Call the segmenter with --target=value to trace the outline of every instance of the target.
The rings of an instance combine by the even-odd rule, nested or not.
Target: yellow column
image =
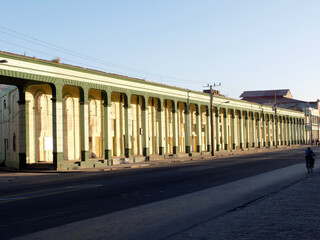
[[[220,117],[219,112],[221,112],[218,110],[220,110],[217,106],[215,113],[215,117],[216,123],[215,125],[216,129],[215,133],[216,137],[216,151],[219,151],[220,149],[220,119],[219,121]],[[212,143],[212,148],[214,144],[215,143]]]
[[[240,111],[239,116],[239,126],[240,130],[239,128],[240,138],[240,148],[243,149],[244,147],[244,143],[243,128],[243,122],[242,111]]]
[[[63,85],[59,85],[57,84],[54,88],[52,92],[53,92],[52,101],[52,111],[53,139],[53,163],[55,168],[58,169],[62,169],[63,155],[63,143],[64,145],[63,138],[63,98],[62,93],[63,89]]]
[[[131,158],[132,154],[131,148],[132,144],[132,124],[131,105],[131,95],[127,95],[124,107],[124,117],[125,121],[124,125],[125,131],[125,157],[127,158]]]
[[[88,93],[89,89],[85,88],[84,87],[80,101],[80,121],[81,149],[81,161],[86,162],[89,158],[89,110],[88,106],[89,102]]]
[[[201,139],[202,139],[201,132],[201,121],[200,106],[197,106],[196,111],[196,129],[197,145],[197,151],[199,154],[202,150],[201,148],[202,144]]]
[[[19,107],[19,111],[18,115],[19,119],[19,169],[22,169],[26,167],[26,125],[25,106],[25,102],[26,104],[25,97],[25,91],[23,88],[19,88],[19,102],[18,100]]]
[[[141,122],[142,120],[142,142],[143,152],[143,156],[148,157],[149,155],[149,121],[148,116],[149,116],[147,104],[148,96],[144,96],[144,101],[142,101],[141,115],[142,117]]]

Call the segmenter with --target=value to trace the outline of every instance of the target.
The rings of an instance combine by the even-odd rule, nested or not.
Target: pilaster
[[[245,117],[246,131],[246,148],[250,149],[248,148],[250,147],[249,144],[250,143],[249,136],[249,121],[248,112],[247,112]]]
[[[89,89],[88,88],[84,88],[80,97],[80,129],[81,149],[81,162],[85,162],[89,160],[89,109],[88,104],[89,106],[89,100],[88,93]]]
[[[216,108],[215,117],[216,123],[215,125],[216,129],[215,133],[216,137],[216,151],[219,151],[220,149],[220,113],[219,115],[220,109],[218,108]],[[213,146],[214,142],[213,144],[212,142],[212,148]]]
[[[107,161],[107,164],[108,166],[113,165],[113,162],[111,154],[112,145],[111,147],[112,142],[111,129],[111,93],[107,93],[106,97],[103,93],[103,100],[104,98],[103,107],[103,129],[104,149],[104,157]]]
[[[19,88],[19,99],[18,103],[19,107],[19,111],[18,115],[19,121],[19,169],[24,169],[26,166],[26,158],[27,160],[26,151],[26,126],[25,106],[26,105],[25,96],[25,91],[23,88]]]
[[[124,106],[124,112],[125,118],[124,116],[125,121],[124,125],[125,129],[125,157],[127,158],[131,158],[132,156],[132,123],[131,104],[131,95],[127,95],[126,100]]]
[[[201,146],[202,146],[201,139],[202,139],[201,136],[201,121],[200,116],[201,118],[200,113],[200,106],[197,106],[196,111],[196,128],[197,144],[197,152],[200,153],[202,151]]]
[[[236,148],[236,127],[235,120],[236,122],[235,114],[235,110],[233,110],[232,113],[231,117],[232,125],[232,149],[235,150]]]
[[[173,124],[172,122],[173,126],[173,154],[178,154],[178,127],[177,108],[177,104],[174,100],[173,102],[173,106],[172,111]]]
[[[164,155],[164,129],[163,124],[164,114],[164,110],[160,105],[161,103],[158,104],[158,110],[157,108],[158,113],[159,129],[159,155]]]
[[[148,128],[149,130],[148,125],[149,121],[148,116],[148,109],[147,107],[143,105],[141,109],[141,113],[142,119],[141,118],[142,124],[142,142],[143,152],[143,156],[148,157],[149,155],[149,142],[148,140],[149,138],[148,133],[149,135]]]
[[[266,128],[265,115],[263,115],[262,118],[262,139],[263,137],[262,142],[263,140],[262,146],[265,147],[266,147]]]
[[[256,127],[255,118],[255,114],[253,111],[252,115],[251,120],[252,118],[252,147],[255,148],[256,146]]]
[[[62,93],[63,89],[63,85],[58,85],[56,84],[52,90],[52,115],[53,143],[53,164],[56,170],[57,169],[62,169],[63,157],[64,136],[63,129],[63,98]]]
[[[258,148],[261,148],[262,147],[261,140],[261,121],[259,116],[258,115],[256,120],[257,122],[257,132],[258,144]]]
[[[229,141],[228,126],[228,114],[227,109],[225,109],[224,116],[224,141],[225,145],[224,149],[227,150],[228,150]]]
[[[244,147],[244,141],[243,136],[244,138],[243,131],[243,124],[242,111],[240,111],[239,116],[239,126],[240,130],[239,128],[240,138],[240,148],[243,149]]]

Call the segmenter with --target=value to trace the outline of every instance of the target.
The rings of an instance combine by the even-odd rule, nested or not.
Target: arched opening
[[[149,135],[148,133],[149,139],[149,144],[150,154],[159,154],[159,120],[158,103],[158,99],[154,98],[149,98],[148,103],[148,111],[149,117],[148,115],[149,123]]]
[[[133,95],[131,98],[131,110],[132,130],[132,154],[135,155],[142,155],[142,137],[143,133],[142,128],[142,98],[141,96]]]
[[[124,114],[125,98],[123,94],[115,92],[114,91],[111,95],[111,119],[110,117],[111,125],[112,147],[111,152],[112,156],[124,156],[125,154],[125,116]]]
[[[200,121],[201,127],[200,131],[201,139],[201,149],[203,152],[208,151],[207,147],[209,143],[208,140],[208,119],[209,121],[208,114],[208,108],[205,106],[201,106],[200,109],[200,117],[201,117]]]
[[[196,152],[197,150],[197,137],[198,139],[197,132],[197,114],[196,116],[197,110],[196,111],[197,107],[195,104],[190,104],[190,128],[189,126],[190,134],[190,148],[191,152]]]
[[[52,132],[49,126],[51,122],[49,116],[49,100],[46,94],[41,92],[36,95],[35,100],[35,125],[36,151],[36,162],[45,162],[52,161],[52,152],[53,148],[52,141]]]
[[[80,95],[78,87],[65,86],[63,89],[63,94],[64,98],[63,105],[63,118],[64,140],[64,160],[80,160],[80,103],[79,105]]]
[[[102,106],[101,91],[95,90],[90,90],[89,93],[89,154],[90,158],[102,158],[103,156],[103,151],[102,142],[103,138],[102,125]]]
[[[173,108],[173,102],[170,100],[164,100],[164,112],[165,122],[164,120],[165,128],[165,147],[164,149],[165,153],[169,153],[172,154],[173,152],[173,112],[172,114]]]
[[[182,102],[178,102],[177,107],[178,129],[178,148],[180,153],[184,153],[186,148],[185,145],[185,124],[186,120],[185,113],[186,104]]]

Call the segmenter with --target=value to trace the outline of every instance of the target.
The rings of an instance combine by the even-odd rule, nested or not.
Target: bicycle
[[[312,173],[313,172],[314,164],[314,158],[312,156],[308,156],[306,160],[306,165],[308,173]]]

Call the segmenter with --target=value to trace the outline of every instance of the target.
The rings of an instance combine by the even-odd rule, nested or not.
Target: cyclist
[[[306,166],[308,170],[308,172],[312,172],[312,169],[314,165],[314,160],[313,156],[315,156],[314,152],[312,151],[310,147],[308,147],[305,151]]]

